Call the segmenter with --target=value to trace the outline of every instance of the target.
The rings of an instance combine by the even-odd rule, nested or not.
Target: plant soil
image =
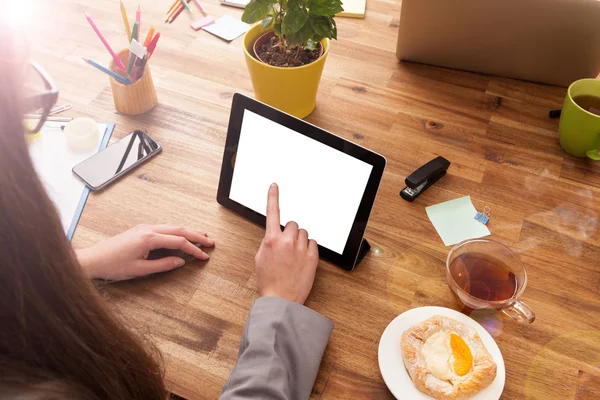
[[[285,50],[277,36],[272,36],[268,42],[261,45],[258,49],[258,58],[269,65],[279,67],[296,67],[312,63],[318,59],[321,51],[320,47],[313,51],[302,50],[301,46]]]

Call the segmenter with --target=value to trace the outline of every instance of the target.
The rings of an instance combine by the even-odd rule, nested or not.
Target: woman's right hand
[[[284,298],[300,304],[304,304],[312,288],[314,281],[319,258],[316,240],[309,240],[307,231],[299,228],[296,222],[289,222],[282,232],[280,222],[279,197],[279,188],[275,183],[269,188],[268,195],[266,218],[266,233],[255,258],[255,263],[259,295]]]
[[[82,249],[76,251],[77,259],[88,277],[116,281],[140,277],[155,273],[168,271],[185,265],[185,259],[175,256],[171,256],[153,260],[146,259],[151,250],[162,249],[180,250],[191,255],[200,260],[206,260],[210,257],[200,248],[193,244],[197,243],[204,247],[211,247],[215,245],[214,241],[208,238],[206,233],[181,226],[167,225],[140,225],[138,226],[90,247]]]

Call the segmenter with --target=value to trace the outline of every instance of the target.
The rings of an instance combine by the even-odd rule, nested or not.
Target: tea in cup
[[[531,308],[518,299],[524,291],[527,283],[527,275],[525,267],[517,255],[506,246],[498,242],[487,239],[475,239],[461,242],[452,249],[448,256],[446,266],[446,273],[448,284],[453,293],[465,312],[469,313],[473,310],[491,308],[499,310],[517,321],[530,323],[535,320],[535,315]]]

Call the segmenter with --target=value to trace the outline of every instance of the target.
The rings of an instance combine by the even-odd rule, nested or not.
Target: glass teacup
[[[472,311],[478,309],[495,309],[500,310],[508,316],[520,322],[532,323],[535,319],[535,315],[531,308],[524,303],[518,300],[524,291],[527,283],[527,272],[519,257],[506,246],[498,242],[487,239],[476,239],[460,242],[449,253],[446,264],[446,274],[449,287],[462,307],[464,312],[468,314]]]

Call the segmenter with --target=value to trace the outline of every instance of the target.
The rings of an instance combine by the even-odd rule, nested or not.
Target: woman
[[[38,72],[47,79],[46,92],[29,94],[24,88],[23,72],[29,64],[19,56],[7,30],[0,27],[0,152],[0,398],[37,399],[165,399],[167,395],[158,354],[129,331],[108,311],[91,283],[90,278],[113,280],[128,279],[179,267],[185,262],[176,256],[156,260],[146,260],[149,251],[158,248],[180,249],[204,261],[209,256],[191,242],[211,247],[215,243],[203,233],[187,228],[166,225],[140,226],[76,254],[67,242],[58,217],[35,172],[28,153],[21,115],[41,107],[48,111],[56,101],[57,93],[43,71]],[[291,222],[282,233],[279,227],[278,191],[275,185],[269,192],[270,227],[255,260],[260,298],[254,306],[242,342],[239,362],[223,394],[222,399],[277,398],[308,398],[332,327],[325,318],[301,306],[312,288],[318,258],[316,242],[308,240],[308,234]],[[293,327],[299,321],[312,326],[310,335]],[[269,377],[280,376],[277,384],[266,384]],[[289,370],[305,364],[300,373]],[[278,344],[274,343],[275,334],[280,335]],[[259,325],[248,332],[253,323]],[[264,340],[271,333],[272,341]],[[290,347],[282,353],[281,346]]]
[[[214,243],[198,232],[169,226],[138,227],[80,253],[81,267],[67,241],[58,217],[35,172],[28,153],[22,121],[26,103],[51,107],[56,96],[52,94],[27,93],[23,76],[28,64],[16,51],[8,31],[0,25],[0,165],[0,398],[57,398],[98,399],[102,398],[165,399],[166,395],[160,367],[154,353],[123,327],[119,321],[106,309],[88,278],[125,279],[171,269],[183,264],[183,260],[176,258],[148,261],[143,258],[152,247],[180,248],[203,260],[209,257],[193,245],[189,241],[210,245]]]

